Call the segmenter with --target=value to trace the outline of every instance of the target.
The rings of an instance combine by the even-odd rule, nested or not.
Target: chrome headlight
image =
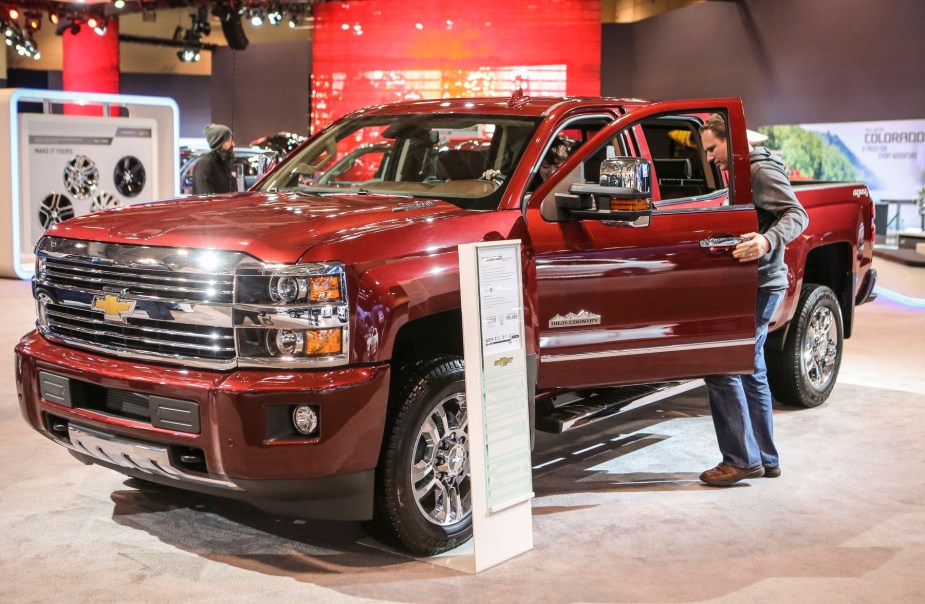
[[[336,262],[299,265],[272,266],[240,272],[236,275],[234,320],[239,366],[283,365],[288,366],[330,366],[348,363],[349,322],[344,265]]]

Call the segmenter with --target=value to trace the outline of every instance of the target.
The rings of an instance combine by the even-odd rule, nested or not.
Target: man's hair
[[[725,120],[723,116],[717,113],[713,113],[702,125],[699,130],[702,133],[708,130],[716,137],[723,140],[727,140],[727,129]]]
[[[562,162],[566,160],[569,154],[569,148],[566,142],[558,138],[557,138],[544,157],[543,162],[552,165],[557,161]]]

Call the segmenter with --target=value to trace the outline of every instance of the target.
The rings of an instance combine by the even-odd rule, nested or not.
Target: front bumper
[[[267,510],[328,519],[369,519],[372,514],[373,481],[383,435],[388,395],[389,365],[310,371],[267,371],[249,370],[226,373],[123,361],[54,344],[32,331],[16,347],[16,379],[22,414],[34,429],[70,450],[77,458],[152,482],[247,501]],[[320,416],[318,433],[307,438],[286,427],[290,409],[297,404],[314,404]],[[155,416],[174,417],[162,411],[168,406],[194,418],[173,425]],[[106,407],[98,403],[101,396],[124,402]],[[144,417],[138,409],[147,409],[145,401],[151,401],[152,417]],[[165,400],[181,404],[157,406]]]

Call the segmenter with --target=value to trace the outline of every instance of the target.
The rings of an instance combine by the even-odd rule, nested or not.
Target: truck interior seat
[[[480,150],[463,150],[451,149],[438,154],[436,162],[436,177],[440,180],[455,180],[478,179],[486,169],[487,161],[487,156],[485,152]]]
[[[667,158],[663,159],[653,159],[653,167],[658,183],[662,199],[674,199],[692,197],[705,194],[709,191],[704,180],[700,178],[692,178],[692,166],[689,158]]]

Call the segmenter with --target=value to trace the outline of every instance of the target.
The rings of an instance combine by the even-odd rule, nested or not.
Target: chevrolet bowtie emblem
[[[499,366],[504,367],[513,362],[513,357],[502,357],[494,361],[494,366]]]
[[[107,294],[105,295],[99,295],[94,297],[92,307],[93,309],[103,311],[105,320],[109,322],[124,323],[123,316],[133,313],[136,303],[134,300],[122,301],[118,296]]]

